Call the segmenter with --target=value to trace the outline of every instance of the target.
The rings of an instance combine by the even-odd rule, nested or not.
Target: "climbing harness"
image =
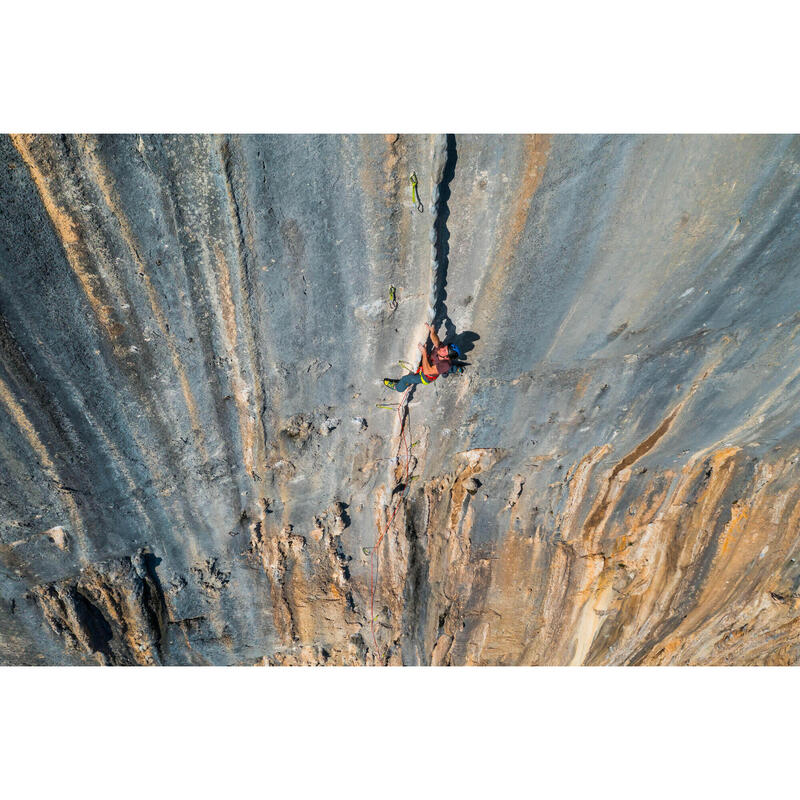
[[[423,205],[419,197],[417,176],[415,172],[412,172],[410,176],[410,180],[412,191],[412,202],[417,211],[421,213],[423,212]]]

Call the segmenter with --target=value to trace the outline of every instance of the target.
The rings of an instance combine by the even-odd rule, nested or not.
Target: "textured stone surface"
[[[447,165],[434,203],[443,140],[432,136],[131,136],[3,137],[0,148],[0,662],[7,664],[787,664],[800,658],[798,343],[800,328],[800,140],[790,137],[450,136]],[[399,372],[398,359],[416,362],[433,284],[441,332],[470,347],[467,371],[416,390],[409,409],[416,478],[402,497],[396,416],[374,404],[398,399],[379,379]],[[397,505],[395,521],[379,549],[375,615],[377,650],[370,629],[370,546]],[[417,173],[425,211],[413,212],[408,175]]]

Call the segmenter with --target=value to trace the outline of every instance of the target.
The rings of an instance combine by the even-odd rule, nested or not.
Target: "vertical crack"
[[[433,300],[434,316],[432,324],[436,327],[444,322],[446,335],[442,339],[449,339],[455,336],[455,327],[449,317],[446,302],[447,294],[446,290],[449,261],[449,240],[450,236],[447,224],[450,215],[448,203],[451,195],[450,185],[454,177],[457,160],[456,138],[454,134],[447,134],[446,139],[445,163],[441,180],[434,192],[434,202],[433,209],[436,214],[433,227],[435,243],[435,254],[438,253],[438,259],[434,255],[433,272],[433,281],[431,295]],[[438,203],[436,199],[438,191]]]

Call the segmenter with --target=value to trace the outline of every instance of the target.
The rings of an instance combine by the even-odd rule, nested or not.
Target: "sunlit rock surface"
[[[9,664],[793,664],[800,658],[800,432],[798,428],[800,298],[800,139],[774,136],[453,136],[434,217],[435,136],[130,136],[2,137],[0,167],[0,663]],[[416,363],[432,286],[431,238],[439,249],[444,286],[435,305],[441,333],[467,347],[465,372],[416,389],[408,407],[413,479],[407,483],[397,415],[375,404],[400,400],[380,379],[401,374],[400,359]],[[370,550],[394,511],[394,521],[376,553],[377,582],[371,603]],[[417,174],[424,211],[413,210],[409,173]]]

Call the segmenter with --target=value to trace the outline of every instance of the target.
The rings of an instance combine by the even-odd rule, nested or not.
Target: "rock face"
[[[800,366],[800,140],[791,137],[591,136],[124,136],[4,136],[0,151],[0,663],[9,664],[792,664],[800,660]],[[431,312],[441,324],[440,335],[465,349],[466,370],[413,391],[401,443],[399,415],[375,405],[400,400],[380,379],[402,374],[399,358],[415,364]],[[422,212],[412,207],[410,172],[418,176]]]

